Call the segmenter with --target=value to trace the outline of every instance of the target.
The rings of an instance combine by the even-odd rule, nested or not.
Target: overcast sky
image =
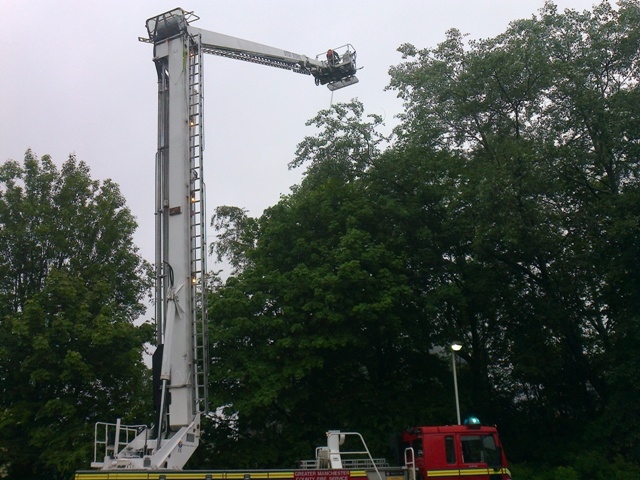
[[[330,48],[350,43],[357,49],[360,83],[333,93],[333,102],[344,102],[356,97],[363,102],[367,113],[381,114],[390,128],[402,105],[393,92],[385,92],[389,67],[402,62],[396,48],[406,42],[421,48],[434,47],[443,40],[446,30],[456,27],[471,38],[488,38],[504,32],[511,20],[533,16],[543,6],[544,0],[185,0],[180,5],[174,0],[0,0],[0,163],[10,159],[21,161],[29,147],[40,157],[49,153],[60,166],[72,152],[90,166],[93,179],[112,179],[119,184],[139,225],[135,240],[145,258],[153,261],[154,158],[156,150],[157,92],[151,45],[139,42],[137,37],[146,36],[145,19],[179,6],[200,16],[194,26],[314,57]],[[316,87],[313,78],[278,69],[207,55],[204,62],[205,104],[205,176],[208,193],[208,217],[219,204],[244,207],[257,217],[300,179],[301,171],[287,171],[297,144],[314,131],[304,123],[332,103],[332,93],[325,87]],[[559,8],[591,9],[594,0],[556,0]]]

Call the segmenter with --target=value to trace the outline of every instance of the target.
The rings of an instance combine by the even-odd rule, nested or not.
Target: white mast
[[[209,31],[191,27],[189,23],[199,18],[192,13],[178,8],[146,20],[149,39],[139,39],[154,44],[154,57],[158,78],[158,149],[156,157],[156,232],[155,285],[157,338],[158,347],[153,358],[154,380],[154,401],[158,420],[155,428],[98,423],[92,468],[182,469],[200,442],[200,415],[208,413],[207,384],[208,357],[207,353],[205,284],[206,266],[206,228],[205,201],[202,165],[203,141],[203,87],[202,54],[208,53],[294,71],[298,73],[314,76],[316,85],[327,85],[331,91],[356,83],[356,51],[349,45],[330,50],[326,61]]]

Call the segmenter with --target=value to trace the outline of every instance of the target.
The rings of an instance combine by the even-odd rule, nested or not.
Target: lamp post
[[[457,424],[460,425],[461,421],[459,398],[456,367],[456,353],[462,349],[462,344],[458,341],[453,341],[450,346],[452,353],[452,361],[454,384],[455,398],[457,418]]]

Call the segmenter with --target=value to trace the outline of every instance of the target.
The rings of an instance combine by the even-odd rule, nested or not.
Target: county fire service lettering
[[[354,478],[362,478],[367,476],[364,470],[359,471],[343,470],[303,470],[303,471],[294,471],[294,480],[350,480]]]

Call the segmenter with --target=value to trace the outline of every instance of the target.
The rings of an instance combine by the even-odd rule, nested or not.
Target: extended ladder
[[[189,157],[191,185],[190,238],[191,286],[191,320],[193,324],[193,366],[195,398],[195,412],[208,413],[207,371],[208,367],[208,353],[206,327],[207,318],[206,303],[206,279],[207,265],[205,187],[203,176],[203,159],[204,141],[203,118],[203,81],[201,40],[199,35],[190,36],[188,66],[189,70],[188,89],[189,129]]]

